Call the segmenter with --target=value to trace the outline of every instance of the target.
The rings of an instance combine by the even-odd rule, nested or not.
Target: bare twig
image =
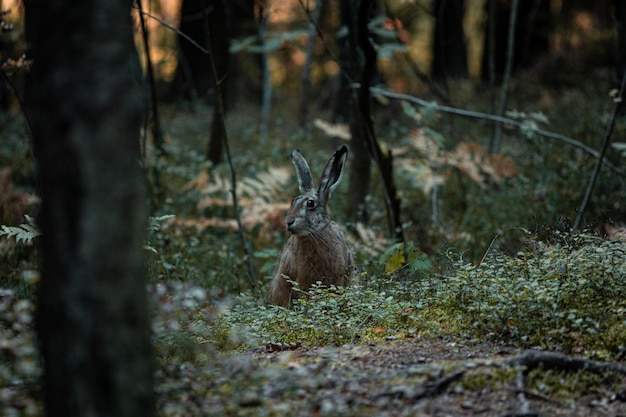
[[[517,15],[519,3],[519,0],[513,0],[511,7],[509,22],[509,29],[507,46],[506,61],[503,83],[501,88],[501,92],[498,113],[501,118],[504,114],[507,106],[510,79],[513,65],[515,42],[515,35]],[[493,136],[490,145],[489,153],[500,153],[502,146],[502,125],[498,122],[495,127]]]
[[[261,139],[266,140],[269,136],[269,124],[270,122],[272,90],[271,75],[269,65],[269,52],[263,48],[263,51],[261,55],[263,79],[261,116],[260,135]],[[269,17],[270,0],[266,0],[259,13],[258,32],[259,40],[262,45],[265,43],[265,37],[267,33],[267,24]]]
[[[487,113],[467,110],[438,104],[433,102],[429,102],[407,94],[396,93],[377,87],[370,87],[370,91],[375,94],[395,99],[407,101],[420,106],[430,107],[434,110],[458,115],[471,118],[487,120],[510,125],[519,129],[524,127],[524,123],[510,118],[498,116]],[[600,153],[587,145],[570,137],[542,129],[538,128],[532,131],[538,135],[554,139],[575,147],[596,158],[600,158]],[[616,174],[626,178],[626,172],[607,161],[603,159],[602,163]],[[356,89],[360,84],[352,84]]]
[[[518,413],[525,415],[529,413],[529,403],[526,397],[524,383],[524,370],[522,367],[518,367],[515,384],[516,384],[517,396],[520,404]]]
[[[416,401],[427,398],[433,398],[444,393],[447,388],[453,383],[463,378],[466,373],[465,369],[457,369],[432,382],[428,382],[420,386],[414,391],[405,392],[389,391],[385,391],[377,395],[380,397],[396,396],[399,394],[407,399],[407,400]]]
[[[496,0],[488,0],[488,32],[486,36],[488,37],[487,62],[489,91],[490,95],[490,111],[495,113],[496,104],[495,89],[495,12]]]
[[[326,54],[337,66],[339,70],[341,75],[347,80],[349,84],[354,83],[348,72],[341,64],[338,59],[329,48],[328,44],[322,31],[318,24],[318,21],[314,17],[309,9],[300,1],[300,4],[308,19],[310,23],[314,28],[318,36],[322,42],[323,47]]]
[[[315,1],[314,7],[312,12],[309,12],[308,8],[303,2],[303,0],[299,0],[299,3],[302,9],[307,11],[310,20],[309,23],[309,30],[307,44],[305,50],[306,59],[302,70],[301,77],[302,91],[299,106],[299,122],[300,126],[304,127],[307,121],[308,103],[310,99],[311,83],[311,71],[313,60],[313,54],[316,37],[316,30],[321,13],[322,6],[320,1]]]
[[[620,88],[616,97],[614,97],[614,106],[613,113],[606,131],[601,152],[595,165],[584,196],[576,218],[574,224],[574,229],[578,229],[580,227],[581,221],[590,199],[601,167],[604,160],[605,155],[608,148],[613,130],[617,116],[621,107],[626,80],[626,70],[622,77]]]
[[[463,378],[466,372],[463,368],[458,370],[455,370],[431,383],[427,384],[426,385],[420,395],[416,395],[415,399],[424,398],[431,398],[437,396],[441,394],[453,383]]]
[[[15,86],[9,77],[4,70],[0,69],[0,74],[8,87],[10,88],[18,104],[26,122],[29,131],[29,135],[32,142],[34,136],[34,132],[32,124],[23,102],[19,96],[17,90]]]
[[[168,29],[169,29],[188,41],[197,48],[204,53],[208,55],[209,51],[203,47],[185,33],[174,27],[158,17],[151,14],[147,12],[139,10],[136,5],[132,7],[137,9],[139,13],[157,21],[158,22]]]
[[[215,88],[215,105],[217,110],[216,114],[223,129],[223,138],[225,151],[231,174],[231,194],[233,201],[233,207],[241,241],[248,267],[249,279],[253,290],[257,290],[254,268],[252,262],[252,257],[245,231],[241,218],[237,194],[237,186],[236,171],[233,163],[229,145],[227,130],[226,126],[223,100],[220,88]],[[209,54],[210,68],[214,79],[218,82],[218,75],[214,57],[212,50],[212,44],[210,30],[208,26],[208,19],[204,19],[205,29],[207,41],[207,46]],[[202,2],[205,9],[206,0]]]
[[[555,369],[567,371],[588,370],[598,372],[613,372],[626,375],[626,364],[614,362],[604,362],[572,357],[563,353],[535,350],[527,350],[521,354],[505,361],[504,364],[514,366],[523,366],[527,372],[541,365],[546,369]]]
[[[483,255],[481,259],[478,264],[478,266],[482,265],[485,260],[487,257],[491,249],[497,240],[500,236],[500,233],[497,233],[493,238],[490,243],[487,249]]]

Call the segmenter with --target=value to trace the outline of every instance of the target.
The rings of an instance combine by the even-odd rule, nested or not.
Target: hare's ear
[[[296,173],[298,180],[300,193],[303,194],[307,192],[312,190],[314,186],[313,183],[311,173],[308,165],[305,159],[297,148],[291,154],[293,163],[295,167]]]
[[[343,171],[345,164],[348,150],[346,146],[343,146],[333,154],[327,163],[320,179],[320,183],[318,192],[320,201],[320,204],[325,205],[329,199],[332,192],[338,185],[342,177]]]

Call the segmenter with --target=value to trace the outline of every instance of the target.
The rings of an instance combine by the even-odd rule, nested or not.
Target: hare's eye
[[[311,209],[315,208],[315,201],[312,199],[308,199],[310,200],[307,200],[306,204],[307,208]]]

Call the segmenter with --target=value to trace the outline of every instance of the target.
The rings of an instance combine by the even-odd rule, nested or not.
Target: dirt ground
[[[590,371],[551,373],[556,381],[528,376],[523,366],[505,366],[504,363],[522,354],[519,349],[487,343],[461,343],[451,340],[428,340],[411,339],[372,345],[346,345],[338,347],[298,347],[292,350],[270,352],[260,348],[238,356],[222,358],[217,369],[186,369],[184,378],[191,384],[187,387],[178,386],[176,390],[186,390],[186,401],[193,405],[178,402],[176,393],[166,388],[162,393],[161,411],[167,414],[208,415],[337,416],[476,416],[520,417],[543,416],[626,416],[626,381],[624,374],[594,388],[580,388],[582,373],[595,373]],[[214,372],[207,386],[202,388],[202,396],[189,401],[196,385],[209,376],[206,372]]]
[[[311,411],[326,409],[347,415],[366,414],[395,416],[400,415],[449,416],[472,415],[519,416],[547,415],[558,416],[626,415],[626,403],[617,400],[617,395],[572,397],[565,400],[555,400],[530,386],[517,387],[517,376],[507,381],[491,381],[493,372],[503,360],[522,354],[518,349],[490,344],[464,345],[454,341],[434,340],[425,341],[415,340],[368,346],[345,346],[338,348],[316,348],[279,354],[261,354],[255,355],[264,366],[287,360],[287,371],[298,373],[301,368],[310,369],[311,373],[326,376],[326,386],[322,386],[308,393],[318,399]]]

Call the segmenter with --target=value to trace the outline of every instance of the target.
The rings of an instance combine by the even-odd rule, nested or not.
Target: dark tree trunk
[[[366,221],[365,199],[368,193],[371,176],[371,158],[376,162],[382,180],[390,234],[398,241],[404,241],[400,218],[400,206],[393,178],[393,166],[391,153],[383,153],[375,134],[371,113],[371,96],[369,90],[376,71],[376,53],[371,43],[368,25],[373,0],[349,0],[341,3],[341,19],[348,28],[347,38],[342,48],[341,64],[350,82],[360,82],[358,91],[348,85],[345,96],[350,98],[350,127],[352,139],[353,158],[350,165],[350,191],[348,201],[347,216]]]
[[[230,105],[240,99],[248,100],[256,103],[262,92],[262,54],[239,53],[230,56],[230,68],[228,74],[230,89]],[[259,29],[257,20],[255,18],[255,2],[248,0],[233,0],[228,2],[230,18],[229,19],[229,30],[231,39],[235,39],[253,36],[258,36]]]
[[[464,4],[464,0],[437,0],[435,10],[437,14],[433,47],[434,51],[432,73],[434,78],[440,79],[451,78],[467,78],[468,74],[467,61],[467,54],[463,26]]]
[[[181,86],[181,90],[185,99],[190,99],[207,98],[209,90],[212,85],[209,68],[209,59],[207,54],[185,39],[179,36],[178,39],[178,52],[179,64],[177,68],[177,78]],[[188,36],[200,45],[204,45],[206,39],[204,19],[206,19],[208,11],[203,9],[203,2],[195,0],[182,0],[180,31]]]
[[[165,152],[164,147],[164,143],[159,114],[157,100],[156,83],[153,65],[150,52],[149,35],[145,20],[144,11],[141,0],[136,0],[142,36],[143,45],[145,50],[146,68],[146,73],[149,86],[150,96],[150,117],[148,118],[150,130],[152,134],[154,146],[162,156]]]
[[[360,0],[346,0],[341,2],[341,20],[348,28],[348,34],[341,40],[340,49],[340,64],[350,79],[341,75],[339,97],[334,117],[335,122],[349,123],[352,140],[350,144],[351,150],[351,161],[348,165],[349,187],[348,202],[346,212],[347,218],[362,221],[367,220],[366,198],[369,192],[369,187],[371,179],[371,159],[366,138],[367,132],[361,113],[355,91],[350,84],[361,79],[364,65],[364,57],[358,45],[357,23]]]
[[[617,29],[617,62],[616,71],[617,79],[621,78],[626,70],[626,3],[622,0],[614,0],[615,5],[615,17]]]
[[[384,198],[388,219],[389,235],[393,237],[396,242],[404,242],[404,234],[402,228],[400,212],[400,201],[393,177],[393,157],[391,151],[383,152],[375,133],[371,112],[371,99],[370,88],[373,81],[377,63],[377,56],[371,41],[368,27],[369,17],[374,0],[362,0],[358,10],[357,31],[359,48],[363,52],[364,60],[363,71],[358,92],[358,103],[361,117],[366,135],[363,139],[365,139],[371,155],[379,170],[383,186]]]
[[[205,39],[210,39],[212,44],[207,47],[215,54],[214,59],[217,75],[217,79],[213,80],[214,94],[220,94],[224,112],[228,107],[228,94],[230,59],[229,44],[230,46],[230,39],[228,27],[229,13],[228,5],[226,0],[214,0],[209,2],[212,6],[211,12],[208,17],[208,27],[205,25]],[[213,98],[213,118],[207,154],[208,158],[213,164],[217,164],[222,161],[225,133],[224,128],[225,124],[218,118],[220,117],[217,104],[217,98]],[[209,63],[205,69],[211,75]],[[207,36],[206,30],[210,30],[210,36]],[[202,4],[208,3],[203,1]]]
[[[129,2],[124,0],[62,0],[32,1],[26,0],[27,25],[34,62],[28,88],[28,107],[32,120],[40,190],[43,198],[39,221],[41,231],[42,277],[37,297],[36,327],[44,363],[43,392],[47,416],[71,417],[76,416],[154,416],[155,412],[152,375],[153,364],[143,262],[143,243],[146,217],[145,192],[139,169],[139,132],[145,108],[141,71],[134,46]]]
[[[301,95],[299,101],[299,124],[301,127],[305,127],[308,120],[308,106],[311,99],[312,86],[311,79],[311,73],[314,56],[314,48],[317,37],[317,27],[318,29],[322,8],[321,1],[316,1],[312,11],[308,11],[307,13],[310,20],[309,25],[309,29],[307,43],[305,50],[306,59],[301,74]]]
[[[515,29],[516,46],[513,52],[514,60],[512,64],[513,73],[518,69],[530,67],[549,52],[549,39],[551,23],[550,2],[543,0],[525,0],[520,2],[517,17],[517,25]],[[493,13],[488,13],[487,27],[493,28],[494,33],[485,35],[485,45],[483,57],[482,76],[485,81],[489,79],[489,51],[493,51],[493,76],[496,81],[501,81],[503,76],[506,65],[509,19],[512,1],[490,0],[486,4],[494,7]],[[493,40],[494,45],[490,45],[490,40]]]

